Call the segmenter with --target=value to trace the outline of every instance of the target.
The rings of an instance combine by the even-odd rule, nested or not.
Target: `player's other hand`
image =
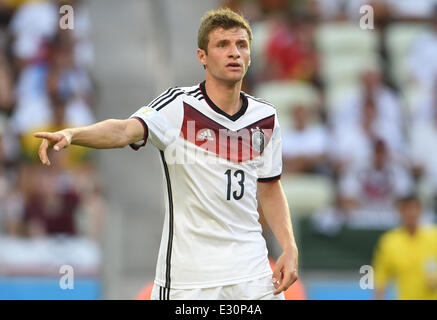
[[[298,278],[298,251],[295,247],[289,250],[285,250],[276,262],[273,272],[272,281],[275,288],[274,294],[276,295],[282,292],[287,290]]]
[[[49,166],[50,162],[47,153],[48,148],[54,147],[52,148],[56,151],[58,151],[69,146],[72,138],[70,133],[66,130],[63,130],[52,133],[48,132],[37,132],[33,135],[38,138],[42,138],[43,140],[39,148],[38,154],[40,159],[43,164]]]

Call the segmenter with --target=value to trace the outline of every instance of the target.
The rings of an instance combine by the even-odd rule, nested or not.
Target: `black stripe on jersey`
[[[162,97],[163,97],[168,94],[171,90],[175,88],[176,87],[172,87],[170,88],[160,95],[151,101],[151,102],[147,105],[150,106],[156,102],[156,101]]]
[[[159,300],[162,300],[162,288],[163,287],[159,286]]]
[[[198,86],[197,88],[191,91],[187,92],[188,95],[192,95],[196,93],[196,92],[201,90],[200,89]]]
[[[197,89],[200,91],[193,96],[196,98],[198,98],[199,95],[202,95],[202,91],[201,93],[200,89]]]
[[[244,93],[247,97],[251,99],[260,103],[262,103],[270,106],[276,109],[276,107],[272,104],[262,99],[256,98],[252,96],[247,94],[248,93]]]
[[[174,95],[172,99],[168,100],[163,104],[162,104],[157,108],[155,109],[158,111],[160,110],[167,105],[173,101],[180,95],[184,94],[185,92],[183,91],[178,92],[176,95]]]
[[[160,150],[160,154],[164,169],[167,187],[168,198],[169,206],[169,232],[167,249],[166,264],[166,279],[165,286],[168,290],[167,295],[167,299],[169,299],[169,293],[171,281],[170,275],[171,271],[171,255],[172,251],[173,233],[174,216],[173,209],[173,204],[171,184],[168,167],[165,159],[164,152]],[[165,296],[165,290],[164,293]]]
[[[150,104],[150,107],[153,108],[157,107],[161,105],[165,99],[171,98],[175,93],[181,91],[181,89],[174,87],[175,88],[171,88],[171,90],[167,93],[160,96],[160,99],[152,104]]]
[[[257,181],[260,182],[272,182],[280,179],[281,178],[281,174],[278,175],[273,177],[265,178],[258,178]]]

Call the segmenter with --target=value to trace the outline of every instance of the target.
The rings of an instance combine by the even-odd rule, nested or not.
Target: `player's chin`
[[[229,74],[226,76],[226,80],[230,82],[234,82],[236,83],[242,80],[244,76],[244,73],[236,72]]]

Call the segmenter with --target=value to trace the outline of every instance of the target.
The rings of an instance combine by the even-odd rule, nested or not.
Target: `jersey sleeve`
[[[144,128],[144,139],[130,145],[135,150],[137,150],[143,146],[149,141],[156,147],[161,150],[165,150],[173,141],[175,141],[180,132],[180,128],[182,123],[183,111],[181,100],[181,96],[184,92],[180,89],[176,88],[170,88],[147,105],[142,107],[129,117],[134,118],[141,122]]]
[[[263,152],[261,158],[261,164],[258,170],[258,182],[269,182],[278,180],[281,178],[282,168],[282,145],[280,128],[279,123],[277,118],[277,114],[275,114],[275,121],[274,128],[272,133],[271,138]]]

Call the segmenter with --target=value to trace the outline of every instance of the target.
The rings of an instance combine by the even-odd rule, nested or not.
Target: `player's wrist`
[[[290,253],[298,255],[298,249],[296,244],[292,242],[291,242],[289,243],[288,243],[283,246],[282,247],[284,253]]]

